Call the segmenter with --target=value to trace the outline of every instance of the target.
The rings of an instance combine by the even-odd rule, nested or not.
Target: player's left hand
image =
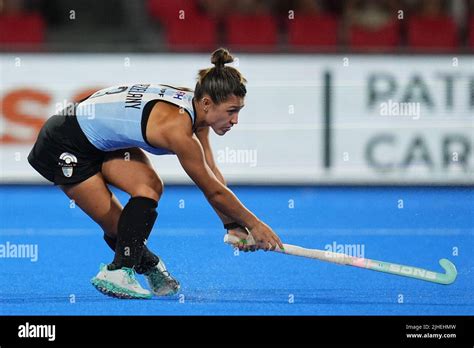
[[[228,230],[228,233],[237,237],[242,240],[246,240],[248,237],[249,231],[245,228],[238,227],[238,228]],[[249,251],[253,252],[257,250],[256,245],[250,245],[252,246],[247,245],[244,243],[240,243],[235,245],[240,251],[248,252]]]

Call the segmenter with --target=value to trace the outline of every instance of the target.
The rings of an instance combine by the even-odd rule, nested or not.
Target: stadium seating
[[[0,16],[0,44],[14,44],[25,45],[29,47],[36,47],[42,44],[45,38],[45,24],[43,19],[39,14],[33,13],[21,13],[17,14],[4,15]]]
[[[349,33],[348,44],[350,48],[357,51],[380,50],[386,51],[395,49],[400,43],[400,27],[399,22],[396,20],[376,30],[371,30],[355,25],[351,26]]]
[[[455,23],[449,16],[443,16],[432,18],[418,16],[410,18],[408,22],[407,41],[410,48],[419,51],[430,51],[434,50],[441,51],[450,51],[455,49],[458,45],[458,31]]]
[[[240,49],[251,51],[267,51],[267,52],[276,50],[277,38],[277,23],[275,17],[268,15],[250,15],[246,16],[240,15],[230,15],[226,21],[226,42],[230,47]]]
[[[187,16],[185,20],[177,19],[169,20],[165,28],[167,45],[170,50],[177,51],[205,51],[214,50],[218,44],[217,27],[217,23],[215,19],[196,14]]]
[[[169,20],[173,20],[178,19],[180,15],[184,15],[186,18],[194,16],[198,13],[197,5],[195,0],[171,0],[173,1],[165,0],[167,1],[159,0],[148,0],[148,10],[152,18],[153,18],[165,25]]]
[[[148,16],[161,27],[150,26],[146,23],[149,35],[144,35],[143,43],[153,36],[153,30],[157,32],[156,49],[185,52],[202,52],[212,50],[221,45],[233,49],[254,52],[277,52],[281,51],[304,52],[334,52],[342,49],[357,52],[377,51],[388,52],[421,52],[434,53],[452,52],[459,48],[464,49],[474,49],[474,19],[472,15],[466,26],[458,27],[458,23],[445,12],[438,16],[429,16],[418,14],[426,12],[416,12],[409,14],[407,20],[394,20],[381,28],[374,30],[354,24],[347,28],[344,12],[327,9],[312,15],[307,11],[300,12],[293,18],[283,17],[277,6],[256,12],[249,11],[244,14],[234,9],[229,1],[228,6],[214,7],[213,1],[189,0],[146,0],[145,13],[143,6],[137,7],[143,17]],[[60,47],[65,40],[57,38],[77,35],[71,26],[57,26],[55,18],[64,6],[56,8],[52,5],[48,8],[25,6],[18,11],[35,8],[42,13],[30,12],[5,11],[0,16],[0,43],[4,50],[24,49],[29,50],[44,49],[46,30],[48,28],[48,47]],[[83,38],[91,36],[95,29],[91,27],[89,33],[84,33]],[[341,40],[338,35],[343,31],[343,35]],[[51,10],[51,14],[46,13],[47,8]],[[132,39],[125,39],[133,45]]]
[[[297,16],[293,19],[287,19],[288,37],[288,44],[292,50],[302,51],[319,49],[324,50],[335,50],[337,43],[338,23],[337,19],[332,16]]]
[[[471,49],[474,49],[474,16],[470,18],[469,26],[468,43],[468,44]]]

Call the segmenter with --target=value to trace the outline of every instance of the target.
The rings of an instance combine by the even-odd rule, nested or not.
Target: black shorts
[[[102,164],[107,153],[98,149],[90,143],[80,127],[74,112],[65,112],[67,116],[59,115],[55,115],[49,118],[43,126],[38,135],[38,137],[28,157],[29,164],[44,177],[56,185],[60,185],[73,184],[81,182],[101,171]]]

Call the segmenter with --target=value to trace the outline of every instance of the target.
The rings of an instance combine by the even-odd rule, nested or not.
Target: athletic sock
[[[146,240],[150,234],[157,216],[156,208],[157,206],[157,201],[144,197],[132,197],[124,208],[120,216],[118,224],[118,230],[114,260],[108,269],[118,269],[124,267],[135,268],[140,264]]]
[[[145,244],[142,256],[141,261],[135,268],[138,274],[141,274],[145,273],[149,270],[154,267],[158,264],[160,260],[158,256],[149,250]],[[115,252],[117,239],[104,234],[104,239],[112,251]]]

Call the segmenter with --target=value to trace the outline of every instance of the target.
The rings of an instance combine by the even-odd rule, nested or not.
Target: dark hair
[[[212,53],[211,60],[215,67],[200,70],[198,74],[197,81],[195,88],[195,98],[198,99],[202,98],[206,94],[208,94],[214,103],[219,104],[227,99],[230,95],[235,95],[239,97],[245,97],[247,91],[245,86],[246,80],[237,69],[224,65],[227,63],[233,62],[234,59],[227,49],[220,48]]]

